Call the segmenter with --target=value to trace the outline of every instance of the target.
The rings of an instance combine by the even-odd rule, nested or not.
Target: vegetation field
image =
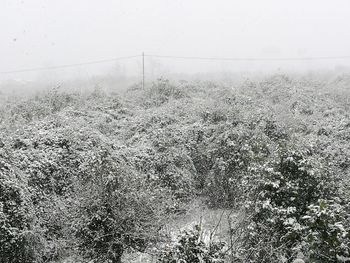
[[[205,81],[171,81],[161,78],[143,89],[137,84],[122,92],[109,92],[98,86],[92,91],[72,91],[56,88],[25,96],[15,95],[6,90],[0,91],[0,263],[65,262],[157,262],[161,263],[260,262],[292,262],[298,258],[308,262],[350,262],[350,74],[326,75],[317,74],[289,76],[283,74],[249,79],[228,85]]]

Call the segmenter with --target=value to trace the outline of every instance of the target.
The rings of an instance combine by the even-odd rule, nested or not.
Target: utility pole
[[[145,77],[144,62],[144,51],[142,54],[142,87],[144,90],[145,86]]]

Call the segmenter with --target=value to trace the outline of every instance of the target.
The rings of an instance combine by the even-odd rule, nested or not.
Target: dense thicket
[[[197,242],[197,231],[184,236],[172,250],[160,254],[161,262],[171,262],[188,257],[194,258],[205,257],[208,263],[229,254],[230,261],[241,262],[289,262],[298,257],[315,262],[346,262],[350,257],[349,179],[350,163],[350,125],[349,82],[346,76],[319,80],[314,76],[290,78],[282,74],[260,80],[249,80],[233,86],[216,85],[212,83],[173,83],[161,79],[144,90],[137,86],[132,87],[124,94],[108,94],[99,88],[89,93],[76,93],[55,89],[28,98],[14,98],[3,93],[0,101],[0,263],[59,261],[68,256],[78,256],[87,260],[94,259],[98,262],[120,262],[123,252],[133,250],[144,251],[164,240],[162,228],[171,215],[183,213],[188,202],[199,197],[204,197],[210,207],[232,209],[244,215],[241,233],[234,246],[224,248],[221,244],[214,247]]]

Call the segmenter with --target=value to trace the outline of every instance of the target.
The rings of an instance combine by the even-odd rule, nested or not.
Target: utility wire
[[[99,64],[103,63],[116,61],[123,60],[140,57],[144,56],[145,57],[163,58],[170,59],[177,59],[196,60],[219,61],[299,61],[322,60],[331,60],[346,59],[350,59],[350,56],[335,56],[313,57],[292,57],[276,58],[278,57],[272,58],[249,58],[237,57],[233,58],[205,57],[180,56],[159,55],[146,54],[142,55],[137,55],[121,57],[114,58],[101,60],[91,61],[79,63],[59,65],[57,66],[45,67],[29,68],[17,70],[5,71],[0,72],[0,74],[7,74],[27,72],[50,70],[76,67],[95,64]]]
[[[346,59],[350,59],[350,56],[344,56],[312,57],[298,57],[270,58],[238,58],[240,57],[233,58],[229,58],[207,57],[201,57],[181,56],[177,56],[157,55],[153,55],[145,54],[145,57],[165,58],[174,59],[179,59],[200,60],[205,60],[226,61],[293,61],[314,60],[327,60]]]
[[[105,63],[107,62],[111,62],[121,60],[129,59],[133,58],[140,57],[140,55],[136,55],[132,56],[128,56],[115,58],[109,59],[100,60],[84,62],[80,63],[68,64],[61,65],[49,67],[45,67],[29,68],[17,70],[6,71],[0,72],[0,74],[8,74],[15,73],[30,72],[37,71],[50,70],[66,68],[76,67],[88,65]]]

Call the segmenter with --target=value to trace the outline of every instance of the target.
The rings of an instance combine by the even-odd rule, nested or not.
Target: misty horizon
[[[291,2],[271,1],[174,1],[91,1],[30,1],[20,0],[16,1],[4,0],[0,12],[1,36],[0,51],[0,80],[12,80],[33,81],[42,77],[54,79],[58,76],[82,79],[101,74],[118,74],[130,78],[140,76],[142,69],[141,54],[152,55],[145,58],[145,72],[149,79],[174,74],[191,74],[221,72],[267,72],[347,69],[350,65],[350,33],[350,16],[349,18],[350,5],[349,1],[295,1]],[[29,69],[46,68],[104,60],[109,60],[127,56],[139,56],[134,58],[59,69],[8,73],[8,71],[19,71]],[[220,61],[155,57],[158,56],[224,58]],[[226,58],[249,59],[246,61],[230,61]],[[277,60],[283,58],[302,59],[289,61]],[[275,61],[260,61],[267,58],[278,59]],[[314,60],[303,60],[303,58],[323,58]]]

